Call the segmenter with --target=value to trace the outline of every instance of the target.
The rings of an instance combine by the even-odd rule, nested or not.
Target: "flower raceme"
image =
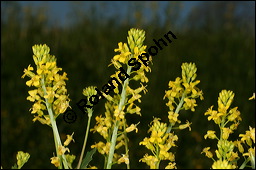
[[[144,73],[151,71],[149,66],[148,66],[152,59],[145,51],[146,47],[143,43],[145,36],[145,31],[137,29],[129,29],[127,39],[129,43],[118,43],[118,48],[113,51],[120,53],[112,57],[111,64],[118,70],[112,75],[110,81],[102,87],[103,94],[98,89],[94,89],[98,92],[98,95],[91,96],[95,99],[88,100],[93,104],[99,103],[97,99],[105,97],[107,100],[105,104],[106,111],[104,115],[96,116],[96,124],[91,131],[99,133],[107,142],[100,141],[90,147],[97,148],[98,152],[102,154],[105,158],[105,164],[104,168],[111,168],[112,165],[116,163],[125,163],[128,169],[130,167],[129,158],[128,139],[127,134],[133,131],[137,132],[138,130],[135,124],[127,125],[126,120],[126,114],[136,114],[141,115],[140,111],[141,111],[140,107],[135,103],[136,101],[141,102],[141,92],[147,93],[146,86],[143,84],[148,82],[148,79]],[[134,89],[130,84],[129,81],[135,81],[141,86]],[[120,153],[120,149],[123,145],[125,148],[125,153]],[[110,91],[114,91],[114,95],[108,95]],[[81,108],[85,108],[84,104]],[[87,106],[91,107],[93,106],[89,105]]]
[[[163,49],[160,43],[161,41],[163,45],[168,46],[165,40],[162,38],[158,40],[153,39],[157,46],[151,46],[148,51],[148,53],[145,52],[146,46],[143,45],[143,41],[145,40],[145,31],[140,31],[142,30],[132,28],[128,32],[129,36],[127,38],[128,44],[123,42],[118,43],[118,48],[113,51],[121,53],[114,56],[111,62],[115,68],[121,70],[116,74],[119,76],[114,77],[113,75],[111,78],[102,88],[102,92],[96,88],[97,94],[91,96],[89,99],[90,100],[82,99],[77,103],[78,108],[83,112],[85,112],[85,108],[91,108],[98,103],[100,99],[107,98],[106,96],[113,90],[117,90],[117,85],[121,86],[127,78],[130,78],[130,74],[127,74],[125,70],[121,64],[125,64],[132,67],[131,73],[137,71],[138,75],[134,76],[133,79],[137,81],[141,79],[141,82],[149,82],[145,75],[143,70],[150,71],[150,69],[148,66],[150,61],[152,60],[150,55],[154,56],[158,53],[158,48]],[[178,38],[170,31],[163,36],[171,43],[172,41],[169,36],[170,34],[174,39]],[[153,48],[155,52],[152,51]],[[87,104],[88,102],[89,100],[89,104]]]
[[[67,159],[66,156],[71,157],[64,152],[68,151],[69,153],[69,149],[63,146],[60,138],[56,122],[56,119],[59,115],[64,113],[69,106],[69,102],[70,100],[67,94],[67,90],[65,86],[66,85],[65,80],[68,80],[67,75],[65,72],[62,75],[58,73],[63,68],[58,68],[56,64],[56,60],[55,56],[49,54],[50,50],[49,46],[45,45],[35,45],[32,47],[34,55],[33,54],[33,59],[36,65],[36,70],[37,71],[33,72],[34,68],[29,65],[27,69],[25,69],[22,78],[27,76],[31,79],[26,82],[27,87],[34,86],[35,89],[28,91],[29,95],[26,99],[34,103],[31,109],[31,113],[35,115],[33,121],[37,120],[43,124],[49,125],[52,129],[54,138],[56,153],[58,155],[51,158],[51,163],[57,167],[62,168],[63,165],[66,169],[71,167],[71,164],[74,159]],[[63,144],[66,146],[73,140],[72,136],[68,135],[68,140]],[[44,113],[48,110],[48,114]]]
[[[36,45],[32,47],[34,53],[33,58],[36,65],[36,72],[31,72],[35,69],[29,65],[27,69],[25,69],[22,78],[27,76],[31,79],[26,82],[27,87],[33,86],[37,88],[29,91],[29,95],[26,99],[34,103],[31,109],[30,109],[32,114],[36,114],[34,117],[33,121],[37,120],[44,124],[50,125],[50,119],[49,115],[44,114],[44,110],[52,106],[55,120],[59,116],[57,115],[64,113],[69,106],[70,99],[68,98],[67,91],[65,85],[66,85],[65,80],[68,80],[67,75],[65,72],[61,75],[57,73],[63,69],[56,66],[56,60],[55,56],[49,54],[50,48],[45,44],[43,45]],[[49,102],[49,106],[45,105]]]
[[[151,124],[151,126],[148,132],[150,132],[150,138],[147,137],[141,142],[139,144],[144,146],[151,151],[153,155],[145,154],[143,158],[139,160],[144,162],[152,169],[159,168],[161,161],[165,160],[169,160],[169,164],[164,168],[168,168],[172,169],[176,168],[175,157],[173,153],[169,151],[172,147],[176,146],[174,142],[178,140],[178,136],[174,134],[171,130],[178,129],[182,130],[188,128],[191,132],[191,123],[187,120],[185,124],[179,124],[182,122],[178,119],[179,115],[179,111],[182,109],[188,110],[189,109],[194,112],[197,105],[195,99],[199,97],[203,100],[202,91],[195,86],[201,81],[197,80],[195,81],[197,75],[196,74],[197,69],[194,63],[183,63],[181,67],[182,69],[182,78],[177,77],[175,81],[170,81],[169,84],[170,89],[165,92],[164,100],[165,98],[169,99],[168,103],[165,105],[169,106],[170,111],[168,113],[169,122],[169,126],[167,126],[167,123],[162,123],[159,118],[154,118]]]
[[[216,134],[215,135],[216,132],[212,130],[208,130],[207,133],[204,137],[205,139],[209,138],[210,139],[214,139],[218,140],[217,147],[218,148],[215,152],[218,159],[218,160],[213,159],[213,155],[210,150],[209,152],[210,147],[204,148],[202,152],[206,154],[206,156],[214,160],[212,167],[214,169],[229,168],[236,168],[237,166],[238,154],[234,150],[235,146],[238,146],[239,150],[242,150],[240,145],[236,142],[230,141],[229,138],[230,134],[231,134],[236,130],[238,126],[240,121],[242,120],[240,116],[240,111],[238,111],[236,107],[230,109],[230,107],[232,103],[234,98],[234,93],[231,91],[223,90],[219,93],[218,102],[218,110],[213,110],[213,106],[210,107],[205,113],[205,115],[208,115],[208,121],[213,120],[215,124],[217,124],[220,129],[220,135],[218,138]]]
[[[138,56],[138,59],[134,58],[130,58],[127,63],[127,57],[127,56],[131,54],[130,52],[124,50],[127,48],[127,44],[123,45],[122,43],[119,43],[119,49],[115,49],[116,52],[121,52],[120,56],[119,54],[114,56],[114,61],[112,61],[112,62],[117,69],[121,70],[117,73],[118,77],[112,77],[108,82],[108,83],[103,86],[102,89],[103,92],[99,91],[99,89],[95,88],[97,92],[97,94],[91,95],[89,99],[81,99],[77,104],[78,108],[83,112],[84,112],[84,108],[91,108],[99,102],[99,99],[106,98],[106,94],[107,95],[117,87],[117,85],[121,86],[127,78],[130,78],[130,75],[126,73],[126,72],[123,67],[116,67],[120,65],[115,62],[117,62],[117,61],[121,63],[126,63],[130,66],[132,66],[133,67],[131,71],[136,71],[140,69],[143,63],[146,68],[148,64],[150,58],[148,54],[147,53],[143,53]],[[134,52],[138,53],[138,49],[136,47]],[[91,104],[87,104],[87,101],[91,102],[89,103]],[[139,58],[141,62],[138,61]]]

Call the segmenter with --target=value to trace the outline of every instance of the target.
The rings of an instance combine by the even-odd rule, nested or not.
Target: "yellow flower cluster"
[[[187,128],[191,131],[191,126],[190,128],[191,123],[187,120],[185,124],[179,124],[182,122],[178,118],[180,109],[182,109],[195,111],[194,107],[197,106],[196,102],[196,98],[200,97],[201,101],[203,99],[203,95],[202,91],[195,86],[200,82],[199,80],[195,81],[197,75],[196,74],[197,69],[194,63],[183,63],[181,67],[182,69],[182,78],[177,77],[175,81],[169,81],[169,90],[165,92],[164,100],[166,98],[170,99],[166,105],[171,109],[168,113],[169,122],[169,126],[165,123],[160,123],[158,118],[153,119],[153,124],[149,130],[151,134],[150,138],[145,138],[140,144],[146,146],[154,155],[150,155],[146,154],[140,161],[144,162],[152,168],[159,168],[160,160],[168,160],[172,161],[165,167],[173,169],[176,168],[176,164],[174,161],[174,154],[167,151],[173,146],[177,146],[173,143],[178,140],[178,137],[171,132],[172,129],[179,129],[181,130]],[[173,126],[177,123],[180,125],[176,127]]]
[[[229,141],[228,139],[231,133],[233,133],[237,128],[241,120],[240,113],[237,109],[237,107],[231,108],[230,107],[232,103],[234,98],[234,93],[231,91],[223,90],[219,93],[218,102],[218,110],[213,110],[213,106],[210,107],[205,113],[205,115],[208,115],[208,121],[213,120],[215,124],[217,124],[220,129],[220,137],[218,138],[213,130],[208,130],[206,135],[204,137],[205,139],[209,138],[210,139],[217,139],[218,141],[217,148],[218,148],[215,152],[218,159],[217,161],[214,160],[213,155],[209,150],[211,148],[209,147],[203,149],[202,153],[205,153],[208,158],[213,158],[214,162],[212,166],[213,169],[218,168],[218,169],[223,168],[237,168],[236,163],[239,157],[237,152],[234,152],[234,147],[239,145],[240,151],[241,149],[241,145],[236,142]],[[229,127],[228,125],[229,122]]]
[[[174,81],[170,81],[168,85],[170,89],[165,92],[164,100],[166,98],[168,99],[168,103],[166,104],[169,108],[168,116],[170,124],[173,126],[177,123],[181,123],[178,119],[179,114],[177,113],[182,109],[194,111],[195,111],[195,107],[197,106],[196,102],[196,98],[200,97],[201,100],[203,100],[203,93],[200,89],[195,86],[200,83],[200,79],[195,81],[197,75],[196,73],[197,69],[195,64],[193,63],[183,63],[181,67],[182,69],[182,78],[178,77]]]
[[[120,69],[114,73],[110,78],[118,81],[112,81],[113,85],[109,84],[108,86],[113,87],[114,95],[107,95],[102,93],[107,100],[105,104],[106,110],[104,116],[96,116],[96,124],[91,131],[99,133],[106,141],[106,145],[101,141],[92,146],[97,148],[99,152],[110,159],[111,155],[112,154],[115,158],[119,158],[116,163],[124,163],[129,164],[129,158],[127,144],[128,138],[126,134],[132,131],[138,132],[137,125],[133,124],[127,125],[125,118],[126,113],[141,115],[140,111],[141,111],[140,107],[135,103],[136,101],[141,102],[141,92],[147,93],[146,86],[142,83],[147,83],[148,79],[145,74],[145,70],[147,72],[151,71],[147,63],[152,60],[150,56],[144,55],[146,47],[143,43],[145,36],[145,31],[133,28],[128,31],[128,38],[127,36],[128,43],[118,43],[118,48],[113,51],[120,53],[113,57],[110,65],[114,65],[115,69]],[[126,146],[126,153],[117,155],[112,152],[114,151],[108,152],[107,150],[103,151],[102,148],[103,146],[109,149],[117,149],[122,146]],[[136,88],[132,88],[128,83],[133,80],[139,82],[140,87]],[[115,147],[109,148],[107,144],[112,143],[113,147],[116,141]],[[117,127],[118,131],[114,132],[113,127]],[[114,135],[116,138],[112,139]]]
[[[56,67],[56,60],[55,56],[49,54],[50,50],[49,46],[45,45],[36,45],[32,47],[34,53],[33,58],[36,65],[36,69],[35,73],[33,72],[34,68],[29,65],[27,69],[24,69],[24,73],[21,78],[27,76],[31,79],[26,82],[27,87],[33,86],[37,88],[29,91],[29,95],[26,99],[34,103],[31,109],[31,113],[35,114],[33,121],[37,120],[44,124],[50,125],[50,119],[49,115],[44,115],[43,111],[52,107],[54,112],[54,117],[57,118],[59,114],[64,113],[69,105],[70,98],[69,100],[67,93],[66,86],[65,80],[68,80],[67,75],[65,72],[61,75],[57,73],[63,69]]]
[[[16,154],[17,163],[17,167],[14,169],[21,169],[22,166],[27,162],[30,157],[30,154],[29,153],[25,153],[22,151],[18,151],[17,156]]]
[[[154,119],[151,123],[152,125],[149,130],[150,134],[150,138],[145,137],[143,141],[138,144],[143,145],[151,151],[153,155],[149,155],[147,154],[139,161],[145,162],[151,169],[155,169],[159,168],[160,161],[163,160],[167,160],[171,161],[169,165],[168,166],[169,168],[173,167],[170,165],[174,165],[173,168],[176,168],[175,164],[171,163],[175,160],[175,156],[172,152],[168,152],[171,147],[176,146],[174,142],[178,140],[178,137],[172,133],[166,133],[167,128],[167,124],[165,123],[160,122],[160,118],[154,118]]]

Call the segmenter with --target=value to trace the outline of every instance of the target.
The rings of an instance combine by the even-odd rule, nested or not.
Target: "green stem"
[[[244,169],[248,162],[250,161],[248,157],[239,168],[240,169]]]
[[[80,157],[79,162],[77,166],[77,169],[81,169],[80,168],[82,162],[82,160],[84,153],[84,152],[86,145],[88,137],[90,125],[91,118],[92,116],[92,112],[94,112],[90,109],[88,109],[88,121],[87,125],[86,134],[84,140],[83,146]]]
[[[110,149],[108,157],[107,168],[107,169],[111,169],[113,157],[116,143],[118,129],[119,127],[119,120],[117,120],[114,125],[114,129],[112,135]],[[127,78],[124,82],[124,84],[122,90],[121,97],[118,108],[119,110],[120,111],[121,111],[125,103],[126,95],[126,89],[129,83],[129,78]],[[129,76],[132,68],[131,66],[130,66],[129,65],[127,69],[127,73]]]
[[[114,126],[113,135],[112,133],[111,143],[110,150],[109,152],[107,165],[106,169],[111,169],[113,158],[115,147],[117,135],[119,125],[119,121],[116,121]]]
[[[51,123],[54,136],[55,147],[57,156],[60,158],[60,162],[63,159],[63,164],[65,169],[68,169],[68,165],[64,154],[63,155],[59,155],[58,152],[58,147],[61,146],[62,146],[58,130],[57,126],[53,113],[52,109],[52,105],[47,101],[49,100],[45,98],[46,105],[50,118]],[[45,95],[47,94],[45,85],[44,78],[42,78],[41,81],[41,85]],[[59,169],[62,169],[62,164],[60,164]],[[61,158],[62,156],[62,159]]]
[[[186,93],[184,92],[180,101],[176,109],[175,108],[175,113],[179,113],[180,110],[184,102],[184,98],[186,97]],[[170,123],[167,129],[166,133],[170,133],[171,129],[172,129],[172,125]]]
[[[125,149],[126,155],[128,158],[129,160],[129,154],[128,143],[128,139],[126,131],[126,127],[125,124],[126,126],[126,121],[124,121],[123,130],[124,128],[124,135],[125,145]],[[129,163],[127,165],[127,169],[130,169],[130,160]]]

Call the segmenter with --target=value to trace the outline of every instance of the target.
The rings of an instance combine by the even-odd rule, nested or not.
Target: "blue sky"
[[[71,22],[69,18],[70,18],[72,13],[71,9],[72,9],[70,5],[71,5],[70,1],[19,1],[19,3],[23,6],[21,7],[29,6],[27,5],[34,7],[47,6],[49,10],[48,9],[47,15],[52,17],[51,18],[50,22],[54,23],[56,22],[61,25],[67,25]],[[98,15],[100,15],[104,18],[105,17],[110,17],[114,15],[115,15],[121,18],[124,17],[126,12],[128,12],[127,5],[129,3],[134,3],[131,1],[96,1],[98,2],[90,1],[85,1],[87,2],[82,2],[84,3],[82,7],[85,10],[89,10],[92,6],[96,4],[102,3],[106,4],[104,8],[99,8],[104,10]],[[198,1],[184,1],[183,11],[182,14],[182,18],[186,16],[190,9],[194,6],[200,2]],[[159,4],[160,8],[164,9],[166,5],[167,1],[161,1]],[[163,17],[159,19],[164,19],[164,14],[159,13]],[[142,6],[143,9],[146,9],[148,7]],[[146,10],[146,12],[148,11],[150,10]]]

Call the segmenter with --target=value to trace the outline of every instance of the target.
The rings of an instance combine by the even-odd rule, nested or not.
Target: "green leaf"
[[[89,163],[92,159],[93,154],[96,152],[96,148],[93,148],[91,151],[87,152],[85,157],[82,162],[81,165],[80,169],[86,169]]]
[[[12,166],[11,169],[18,169],[18,167],[16,163],[14,163],[16,164]]]

